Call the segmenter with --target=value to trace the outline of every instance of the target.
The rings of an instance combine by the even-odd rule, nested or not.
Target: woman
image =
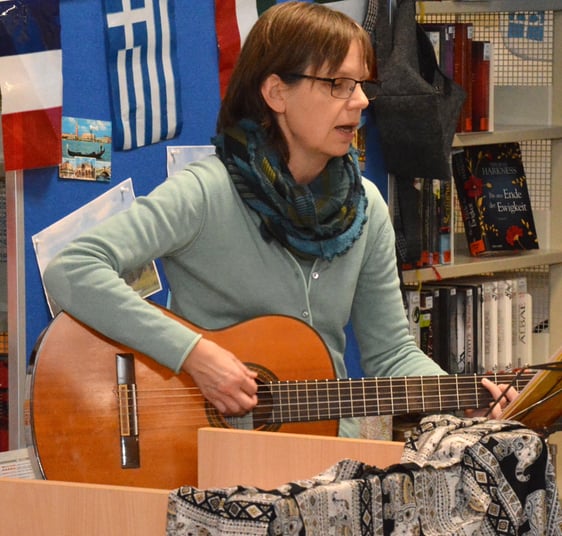
[[[146,197],[137,199],[131,209],[112,218],[70,244],[48,267],[44,275],[47,290],[60,307],[93,328],[148,355],[173,370],[189,373],[204,395],[221,413],[237,415],[250,411],[257,402],[255,374],[232,353],[168,317],[141,299],[119,276],[155,258],[161,258],[171,291],[171,309],[205,329],[218,329],[259,315],[280,314],[301,318],[319,331],[330,352],[338,377],[347,377],[343,356],[345,345],[344,327],[351,318],[361,352],[361,365],[367,376],[436,375],[444,372],[417,348],[409,333],[401,298],[396,267],[393,230],[383,198],[373,183],[362,179],[351,143],[363,111],[376,95],[377,83],[371,80],[375,59],[368,34],[348,16],[317,4],[290,2],[272,7],[261,16],[246,39],[219,114],[215,156],[193,164],[167,180]],[[340,435],[356,436],[355,423],[347,421],[340,426]],[[495,395],[499,387],[490,385]]]

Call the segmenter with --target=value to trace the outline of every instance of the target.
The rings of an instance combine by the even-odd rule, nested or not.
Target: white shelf
[[[544,11],[551,11],[562,10],[562,0],[497,0],[479,1],[443,0],[441,1],[418,1],[417,6],[418,13],[424,12],[427,14],[446,14],[469,13],[506,12],[535,10]]]
[[[445,279],[476,275],[495,272],[504,272],[508,270],[515,270],[529,268],[536,266],[557,264],[562,262],[562,250],[552,249],[538,249],[540,250],[501,254],[492,256],[472,257],[467,254],[455,252],[455,262],[448,265],[443,265],[415,270],[403,271],[404,284],[414,284],[424,281],[436,281],[440,279]]]
[[[496,125],[494,131],[490,132],[481,132],[461,133],[455,134],[453,142],[453,147],[461,147],[471,145],[479,145],[491,143],[503,143],[527,140],[557,139],[562,138],[562,125]]]

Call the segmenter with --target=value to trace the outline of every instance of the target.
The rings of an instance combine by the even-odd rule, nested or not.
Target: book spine
[[[476,373],[475,354],[475,335],[476,329],[474,323],[475,319],[474,306],[475,308],[474,299],[475,299],[473,289],[474,288],[468,287],[464,289],[465,299],[464,298],[465,311],[465,364],[466,362],[465,373]]]
[[[432,288],[430,289],[432,296],[432,310],[431,317],[432,333],[433,353],[432,357],[434,361],[438,363],[443,369],[442,346],[441,340],[442,336],[441,321],[440,309],[441,305],[440,296],[440,288]]]
[[[512,281],[507,279],[505,280],[498,280],[497,284],[498,292],[498,350],[497,367],[499,372],[510,371],[512,367]]]
[[[490,68],[491,60],[492,46],[490,42],[474,41],[472,43],[472,125],[474,131],[486,131],[490,130],[490,101],[491,87]]]
[[[416,289],[408,289],[405,291],[407,308],[407,314],[410,334],[412,335],[417,346],[420,347],[420,327],[419,323],[420,315],[420,292]]]
[[[450,264],[452,260],[451,245],[451,217],[453,208],[452,207],[452,184],[450,180],[440,180],[440,191],[438,205],[439,233],[439,262],[442,264]]]
[[[433,257],[432,246],[432,236],[433,230],[432,221],[432,209],[433,205],[432,200],[433,194],[432,179],[422,179],[421,212],[422,238],[422,251],[420,261],[420,266],[428,266],[432,264]]]
[[[441,66],[443,73],[451,79],[454,79],[454,50],[455,28],[454,24],[445,24],[442,30],[441,51]]]
[[[485,343],[483,365],[483,373],[497,372],[497,364],[498,342],[497,337],[498,325],[497,290],[497,282],[493,281],[483,283],[483,290],[484,306],[483,311],[484,339]]]
[[[430,358],[434,359],[433,336],[433,328],[432,324],[433,310],[433,297],[431,291],[423,288],[420,292],[420,319],[419,323],[420,327],[420,349]]]
[[[481,372],[482,368],[481,364],[483,359],[484,343],[483,326],[483,304],[482,287],[479,285],[473,285],[473,317],[474,319],[473,324],[474,356],[473,360],[474,366],[474,371],[478,373]]]
[[[454,51],[454,60],[453,79],[466,91],[466,98],[463,105],[457,127],[457,132],[470,132],[473,130],[472,119],[472,45],[473,27],[472,23],[455,23]]]
[[[466,320],[466,294],[465,289],[455,288],[456,298],[456,354],[454,357],[451,369],[452,373],[462,374],[467,373],[466,350],[466,333],[467,329]]]
[[[472,177],[469,171],[466,160],[465,150],[457,150],[452,153],[452,170],[462,217],[469,249],[471,255],[475,256],[485,252],[487,248],[484,235],[480,226],[478,209],[475,202],[475,198],[472,195],[471,185]]]
[[[515,328],[514,337],[514,366],[520,368],[533,363],[532,352],[532,297],[527,290],[527,281],[525,277],[521,277],[516,280],[514,287],[514,320],[513,324]]]

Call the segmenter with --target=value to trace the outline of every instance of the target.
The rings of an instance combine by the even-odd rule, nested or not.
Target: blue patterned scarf
[[[367,199],[362,185],[356,151],[352,150],[343,157],[332,158],[319,176],[308,185],[297,184],[284,163],[280,162],[278,155],[268,147],[263,130],[252,121],[244,120],[235,128],[228,129],[213,140],[219,156],[227,168],[239,194],[246,204],[260,215],[263,235],[273,237],[294,254],[305,259],[323,258],[330,261],[336,256],[344,254],[360,236],[366,220]]]

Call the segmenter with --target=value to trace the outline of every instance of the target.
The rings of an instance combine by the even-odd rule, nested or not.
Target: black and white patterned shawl
[[[460,418],[438,415],[425,418],[407,443],[401,463],[383,470],[358,461],[344,460],[311,479],[292,482],[273,490],[264,490],[248,487],[202,490],[192,487],[184,487],[170,493],[167,536],[208,535],[380,535],[495,535],[562,536],[562,519],[553,466],[544,438],[515,422]]]

